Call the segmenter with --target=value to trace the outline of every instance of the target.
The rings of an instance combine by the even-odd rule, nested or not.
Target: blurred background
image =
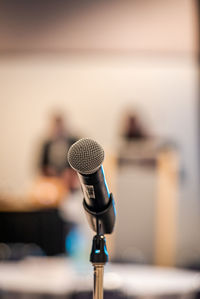
[[[67,153],[70,146],[80,138],[90,137],[102,145],[106,155],[104,166],[109,188],[114,194],[117,211],[117,222],[114,234],[107,237],[109,255],[112,262],[107,267],[105,275],[105,297],[124,298],[159,296],[176,296],[197,297],[200,289],[200,229],[199,172],[200,168],[199,153],[200,149],[199,130],[199,44],[200,4],[198,0],[156,0],[46,1],[0,1],[0,133],[1,137],[0,160],[0,298],[90,298],[92,286],[92,268],[89,262],[89,254],[93,235],[86,221],[82,205],[82,195],[76,174],[67,164]]]

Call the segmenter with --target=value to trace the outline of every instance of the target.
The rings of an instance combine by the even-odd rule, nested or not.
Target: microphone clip
[[[90,226],[92,230],[98,233],[100,232],[100,234],[111,234],[114,228],[115,223],[116,213],[114,201],[112,193],[110,195],[110,199],[108,205],[103,211],[99,212],[95,212],[90,210],[90,209],[86,203],[85,199],[83,199],[83,206]],[[98,224],[98,228],[97,226]]]

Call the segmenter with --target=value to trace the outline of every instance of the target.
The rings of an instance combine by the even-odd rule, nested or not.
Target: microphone
[[[70,165],[73,169],[77,171],[80,181],[84,197],[83,202],[83,206],[85,210],[89,223],[92,229],[97,232],[99,226],[101,230],[101,233],[110,233],[113,231],[115,220],[115,210],[113,196],[109,192],[105,178],[104,172],[102,164],[104,160],[104,151],[102,147],[97,142],[93,140],[88,138],[84,138],[79,140],[71,146],[68,152],[68,161]]]

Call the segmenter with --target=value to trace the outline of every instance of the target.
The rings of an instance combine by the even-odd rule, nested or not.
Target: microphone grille
[[[95,141],[89,138],[85,138],[79,140],[73,144],[70,148],[68,152],[68,161],[71,167],[77,171],[82,174],[91,174],[95,172],[96,172],[103,162],[104,158],[104,151],[102,147]]]

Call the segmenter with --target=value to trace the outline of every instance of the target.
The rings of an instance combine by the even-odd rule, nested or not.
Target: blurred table
[[[42,298],[91,298],[91,293],[93,282],[93,272],[92,265],[88,262],[83,263],[79,261],[75,263],[69,259],[63,258],[31,258],[18,262],[4,262],[0,264],[0,299],[15,298],[25,298],[29,299]],[[146,298],[160,297],[175,298],[194,298],[200,289],[200,273],[168,268],[115,264],[106,264],[104,280],[105,298],[112,298],[111,294],[115,294],[114,298],[133,298],[137,297]]]
[[[0,212],[0,242],[7,243],[13,243],[36,244],[43,250],[46,255],[55,255],[65,253],[65,239],[70,227],[69,224],[64,221],[61,218],[57,209],[40,209],[42,210],[28,211],[24,211]]]

